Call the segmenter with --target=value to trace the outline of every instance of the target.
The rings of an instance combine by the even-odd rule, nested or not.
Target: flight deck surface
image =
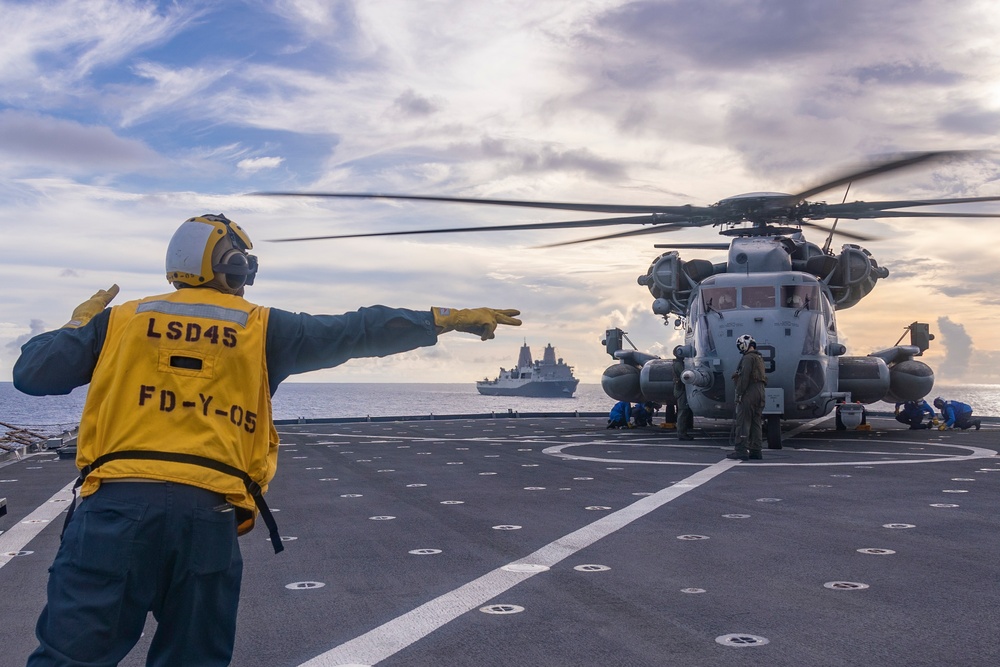
[[[430,421],[279,424],[282,441],[278,472],[267,496],[287,548],[276,556],[262,526],[240,539],[245,566],[234,666],[439,665],[455,666],[866,665],[1000,665],[1000,576],[997,564],[1000,553],[1000,421],[986,418],[981,431],[909,431],[889,417],[869,417],[870,431],[835,431],[832,419],[786,428],[782,450],[764,450],[764,461],[727,461],[728,423],[699,419],[689,443],[664,428],[606,430],[606,419],[591,417],[441,419]],[[73,461],[45,452],[0,465],[0,497],[7,498],[8,515],[0,517],[0,665],[21,665],[34,646],[33,625],[44,603],[47,569],[53,560],[75,470]],[[151,618],[141,642],[121,665],[142,665],[155,623]]]

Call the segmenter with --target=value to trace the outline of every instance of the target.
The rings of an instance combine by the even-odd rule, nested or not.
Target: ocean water
[[[286,383],[280,386],[272,400],[275,419],[410,416],[474,414],[487,414],[493,412],[608,412],[614,402],[605,395],[599,384],[581,384],[572,398],[526,398],[482,396],[473,383],[450,384],[438,383],[415,384],[359,383]],[[86,388],[82,387],[65,396],[31,397],[18,392],[11,383],[0,383],[0,422],[52,433],[78,424],[86,396]]]
[[[480,414],[508,412],[578,412],[607,413],[615,402],[605,395],[599,384],[580,384],[573,398],[529,398],[484,396],[479,394],[473,383],[451,384],[436,383],[416,384],[348,383],[284,383],[273,398],[274,419],[410,416]],[[54,434],[78,424],[86,396],[86,387],[80,388],[65,396],[31,397],[18,392],[11,383],[0,383],[0,422],[22,428],[30,428],[46,434]],[[975,413],[984,416],[1000,416],[1000,385],[956,385],[935,387],[933,395],[962,401],[973,406]],[[893,405],[879,402],[868,406],[871,411],[892,411]],[[7,428],[0,424],[0,435]]]

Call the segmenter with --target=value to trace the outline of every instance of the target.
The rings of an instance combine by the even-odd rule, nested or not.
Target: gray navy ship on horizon
[[[573,376],[572,367],[564,363],[563,358],[556,359],[555,350],[551,344],[546,345],[541,361],[533,361],[529,345],[525,342],[520,350],[517,366],[508,370],[501,367],[499,376],[493,380],[487,378],[476,383],[480,394],[494,396],[542,397],[547,398],[572,397],[580,381]]]

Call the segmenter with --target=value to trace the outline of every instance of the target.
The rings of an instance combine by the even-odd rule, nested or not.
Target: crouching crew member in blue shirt
[[[245,286],[253,284],[258,267],[247,232],[221,214],[189,218],[175,232],[167,250],[166,275],[177,291],[106,308],[119,289],[102,290],[77,308],[64,328],[37,335],[25,344],[14,369],[14,386],[31,395],[67,394],[75,387],[90,384],[79,428],[77,460],[81,501],[66,521],[62,542],[50,571],[47,602],[35,627],[39,645],[27,665],[117,665],[137,643],[150,610],[158,623],[146,664],[216,666],[231,664],[243,562],[236,536],[252,530],[258,512],[268,528],[276,553],[283,547],[263,497],[276,470],[279,439],[272,420],[271,395],[289,375],[338,365],[352,358],[390,355],[437,343],[438,334],[457,329],[491,339],[498,324],[519,325],[518,310],[432,308],[426,312],[375,306],[340,315],[311,315],[258,306],[242,298]]]
[[[957,428],[964,430],[973,427],[978,431],[982,425],[980,419],[973,419],[973,409],[967,404],[958,401],[946,400],[939,397],[934,399],[934,406],[940,410],[943,422],[938,429],[943,430]]]
[[[935,414],[934,410],[925,400],[909,401],[895,404],[895,416],[896,420],[909,426],[910,430],[914,430],[927,429],[931,428]],[[922,423],[925,415],[927,416],[928,420],[927,424]]]

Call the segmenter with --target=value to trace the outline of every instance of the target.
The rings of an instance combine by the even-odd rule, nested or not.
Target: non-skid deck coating
[[[274,556],[265,531],[258,529],[241,539],[245,570],[234,665],[276,667],[306,665],[464,666],[857,665],[1000,665],[1000,456],[1000,424],[990,419],[979,432],[909,431],[890,419],[872,418],[873,431],[834,431],[832,419],[786,430],[783,450],[765,450],[763,462],[725,461],[727,423],[699,422],[694,442],[678,442],[673,432],[657,428],[608,431],[602,418],[449,420],[281,426],[280,469],[268,495],[287,548]],[[49,452],[0,467],[0,497],[7,497],[9,511],[0,523],[0,665],[20,665],[34,646],[33,625],[43,604],[47,569],[53,558],[75,466]],[[155,624],[151,619],[145,637],[122,665],[141,665]]]

